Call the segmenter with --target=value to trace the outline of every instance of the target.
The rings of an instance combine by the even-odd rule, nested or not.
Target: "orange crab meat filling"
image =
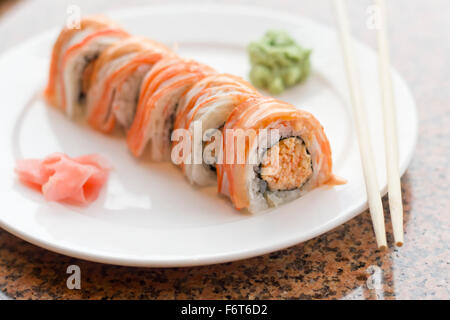
[[[312,174],[311,157],[307,150],[305,145],[301,139],[294,137],[281,140],[269,149],[267,151],[261,164],[261,178],[267,182],[269,190],[290,190],[300,188],[309,178]]]

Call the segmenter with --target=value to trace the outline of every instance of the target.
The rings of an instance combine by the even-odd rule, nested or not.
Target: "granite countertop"
[[[380,252],[376,248],[370,217],[367,211],[343,225],[321,236],[290,248],[255,258],[212,266],[162,269],[128,268],[88,262],[56,254],[27,243],[0,229],[0,298],[7,299],[174,299],[311,299],[450,299],[450,187],[449,183],[450,147],[450,75],[449,71],[450,43],[448,39],[450,4],[447,0],[397,0],[389,2],[390,32],[392,62],[411,88],[419,110],[420,126],[419,140],[410,166],[402,179],[402,184],[405,213],[405,243],[403,247]],[[65,13],[65,2],[0,0],[0,52],[49,27],[60,24]],[[288,0],[276,5],[278,10],[294,11],[312,17],[323,23],[335,24],[330,1],[303,0],[301,7],[296,0]],[[349,0],[353,2],[350,11],[355,36],[375,48],[375,33],[365,28],[366,10],[372,1]],[[85,12],[98,12],[125,6],[125,1],[121,4],[104,0],[90,1],[71,1],[81,6]],[[66,268],[73,264],[80,266],[82,273],[81,290],[68,290]],[[227,2],[272,6],[279,1],[242,1],[228,0]],[[387,218],[388,241],[392,247],[391,224]],[[386,197],[384,202],[385,216],[389,217]],[[126,3],[141,4],[149,1],[133,0]],[[202,1],[209,3],[226,1]],[[150,1],[158,4],[164,1]],[[46,15],[37,14],[45,11]]]

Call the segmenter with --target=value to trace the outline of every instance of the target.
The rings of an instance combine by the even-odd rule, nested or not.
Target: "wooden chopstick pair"
[[[368,196],[369,207],[377,243],[379,248],[383,249],[387,247],[383,208],[381,200],[380,190],[378,185],[376,171],[368,129],[366,113],[363,105],[363,101],[350,32],[350,28],[345,0],[334,0],[338,26],[351,96],[351,102],[357,133],[362,165],[365,178],[366,189]],[[379,54],[380,86],[382,96],[384,131],[385,151],[390,211],[395,242],[397,246],[403,245],[403,211],[399,170],[398,165],[398,149],[393,92],[390,68],[389,50],[387,38],[386,17],[386,9],[385,0],[375,0],[379,13],[377,29],[377,37]]]

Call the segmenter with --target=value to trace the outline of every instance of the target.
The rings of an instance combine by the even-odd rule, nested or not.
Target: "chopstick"
[[[377,29],[377,38],[379,54],[380,82],[380,86],[382,98],[384,125],[385,157],[387,174],[389,201],[389,205],[395,242],[397,246],[403,246],[403,210],[401,188],[400,177],[398,165],[398,143],[394,99],[390,67],[389,46],[387,36],[387,23],[386,4],[385,0],[376,0],[376,4],[380,11],[380,23]]]
[[[369,136],[366,112],[363,103],[362,95],[351,38],[348,18],[346,12],[346,6],[343,0],[334,0],[334,4],[337,18],[339,31],[347,76],[348,85],[350,90],[351,103],[357,134],[362,166],[364,174],[370,212],[377,243],[379,249],[384,249],[387,247],[384,220],[384,216],[379,187],[378,186],[376,171],[371,144]]]

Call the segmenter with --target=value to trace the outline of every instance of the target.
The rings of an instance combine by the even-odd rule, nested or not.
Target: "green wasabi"
[[[308,77],[310,69],[310,56],[311,50],[303,48],[296,43],[286,32],[270,30],[259,41],[250,43],[248,47],[248,51],[251,63],[250,80],[256,87],[267,90],[273,94],[278,94],[282,92],[287,88],[303,81]]]

